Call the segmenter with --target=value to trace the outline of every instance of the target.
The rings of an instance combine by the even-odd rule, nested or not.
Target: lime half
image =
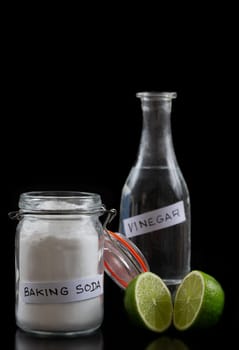
[[[201,271],[193,270],[183,280],[176,292],[174,303],[173,323],[177,330],[185,330],[194,327],[208,327],[217,323],[223,311],[224,305],[224,292],[222,287],[218,281],[213,277]]]
[[[156,332],[163,332],[171,325],[172,321],[173,307],[171,295],[169,290],[161,278],[157,275],[151,272],[142,272],[133,279],[130,282],[125,290],[124,303],[125,308],[131,320],[138,325]]]

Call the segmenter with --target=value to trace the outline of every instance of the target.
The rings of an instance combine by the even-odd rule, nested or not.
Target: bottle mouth
[[[154,91],[150,92],[140,92],[136,93],[136,97],[143,99],[154,100],[168,100],[175,99],[177,97],[177,93],[175,92],[159,92]]]

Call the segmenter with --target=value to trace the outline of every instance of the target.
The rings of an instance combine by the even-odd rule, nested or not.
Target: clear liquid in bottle
[[[145,92],[136,94],[141,100],[143,116],[143,125],[137,160],[131,169],[122,190],[120,207],[119,232],[123,233],[135,243],[147,259],[151,271],[159,275],[173,292],[184,277],[190,270],[191,248],[191,235],[190,200],[188,188],[177,161],[173,145],[171,127],[171,112],[172,98],[176,97],[176,93],[155,93]]]

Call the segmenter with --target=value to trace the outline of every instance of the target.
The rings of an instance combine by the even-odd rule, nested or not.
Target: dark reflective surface
[[[162,336],[158,338],[149,343],[145,350],[169,350],[189,350],[189,348],[182,340],[175,338],[163,336]]]
[[[89,336],[80,337],[67,339],[63,338],[51,338],[37,337],[26,333],[19,330],[17,330],[15,336],[15,350],[58,350],[77,350],[81,349],[88,350],[103,350],[104,347],[103,342],[103,336],[101,331],[98,331],[93,334]]]
[[[14,326],[12,334],[15,346],[14,350],[31,350],[29,349],[39,350],[43,349],[48,350],[63,349],[71,350],[82,349],[86,350],[121,349],[166,350],[183,350],[214,349],[225,345],[225,349],[230,348],[235,340],[239,329],[238,324],[238,303],[232,294],[226,291],[227,298],[223,315],[218,324],[212,328],[179,332],[172,327],[162,334],[158,334],[133,326],[129,321],[123,307],[123,298],[124,292],[106,276],[105,279],[105,314],[104,321],[100,329],[91,335],[71,338],[53,338],[37,337],[23,332]]]

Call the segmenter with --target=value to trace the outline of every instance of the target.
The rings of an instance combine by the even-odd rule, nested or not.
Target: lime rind
[[[208,327],[216,324],[219,320],[222,314],[224,308],[225,300],[225,294],[223,289],[219,282],[213,277],[203,272],[201,272],[204,279],[205,287],[205,291],[204,298],[200,312],[195,324],[198,327]]]

